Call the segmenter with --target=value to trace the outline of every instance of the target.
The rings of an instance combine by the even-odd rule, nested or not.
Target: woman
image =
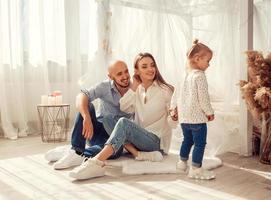
[[[120,100],[120,107],[122,111],[129,113],[135,113],[135,118],[134,122],[124,118],[121,118],[117,123],[110,137],[107,141],[102,151],[93,158],[88,160],[81,165],[70,172],[70,176],[77,179],[86,179],[105,175],[104,162],[120,148],[124,145],[127,150],[138,160],[145,160],[158,161],[162,160],[162,155],[160,152],[167,154],[169,149],[172,132],[172,130],[169,124],[171,120],[168,113],[171,98],[174,88],[163,79],[158,69],[155,61],[152,55],[148,53],[141,53],[136,56],[134,67],[135,72],[131,87],[128,91]]]

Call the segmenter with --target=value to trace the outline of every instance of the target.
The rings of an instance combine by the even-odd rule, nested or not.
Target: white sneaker
[[[44,157],[47,161],[52,162],[58,161],[60,159],[65,155],[67,154],[71,147],[69,146],[71,145],[66,145],[64,146],[60,146],[50,150],[45,153]]]
[[[91,158],[93,159],[89,159],[81,164],[81,165],[73,169],[69,174],[69,176],[78,180],[82,180],[87,179],[104,176],[105,174],[104,162]]]
[[[159,162],[163,160],[163,156],[160,151],[156,151],[148,152],[139,151],[138,154],[138,156],[134,159],[142,161],[146,161]]]
[[[176,166],[178,170],[180,170],[184,172],[186,172],[188,167],[187,162],[188,161],[184,161],[180,160],[177,162],[177,166]]]
[[[199,168],[193,169],[191,166],[188,174],[188,177],[196,179],[208,180],[216,178],[215,177],[215,173],[213,171],[209,171],[205,169],[201,168],[203,167]]]
[[[82,163],[84,159],[84,157],[77,154],[76,154],[75,150],[71,149],[67,152],[67,154],[65,155],[60,159],[53,165],[54,169],[64,169],[69,168],[71,167],[80,165]]]

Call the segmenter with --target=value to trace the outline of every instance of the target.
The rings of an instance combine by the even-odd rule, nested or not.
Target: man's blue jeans
[[[207,127],[206,123],[194,124],[190,124],[182,123],[181,126],[183,133],[184,138],[180,149],[180,159],[184,161],[188,160],[191,148],[194,144],[194,148],[192,154],[192,165],[196,167],[201,167],[205,148],[206,143],[207,131]]]
[[[130,120],[123,117],[118,120],[118,121],[112,133],[106,143],[107,144],[111,144],[115,152],[118,152],[125,143],[130,143],[134,145],[138,150],[145,151],[160,151],[160,138],[154,134],[148,131],[136,124]]]
[[[83,118],[79,112],[76,117],[71,139],[72,149],[76,150],[75,151],[83,153],[86,157],[93,157],[99,153],[101,151],[110,135],[111,134],[114,127],[117,122],[118,118],[116,117],[109,116],[109,117],[104,116],[104,123],[98,122],[96,116],[95,109],[92,103],[89,106],[89,111],[91,118],[93,126],[93,135],[90,141],[89,140],[90,147],[86,148],[85,149],[86,141],[86,140],[82,134],[83,126]],[[121,154],[123,149],[121,147],[120,149],[117,153],[110,157],[112,159],[118,158]],[[106,126],[106,131],[105,129]]]

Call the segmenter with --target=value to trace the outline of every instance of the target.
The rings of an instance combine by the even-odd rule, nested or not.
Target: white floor
[[[75,181],[69,178],[67,174],[69,170],[65,170],[57,171],[52,169],[52,163],[48,163],[42,156],[47,150],[66,143],[42,143],[39,136],[20,139],[15,141],[0,139],[0,199],[86,199],[90,200],[101,199],[146,199],[151,200],[164,199],[168,200],[195,199],[207,200],[216,199],[271,199],[271,166],[260,164],[254,157],[246,158],[230,153],[224,154],[220,157],[225,165],[215,170],[217,177],[214,181],[200,181],[192,180],[181,174],[138,175],[123,175],[120,168],[107,168],[107,174],[105,177],[82,181]]]

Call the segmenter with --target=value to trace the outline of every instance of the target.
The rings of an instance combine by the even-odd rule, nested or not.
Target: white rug
[[[130,157],[125,156],[125,155],[115,160],[110,160],[106,161],[106,165],[109,166],[113,166],[122,167],[122,172],[125,174],[151,174],[172,173],[181,173],[183,172],[177,170],[176,165],[177,161],[178,163],[179,156],[175,154],[170,154],[166,156],[165,155],[162,162],[139,161],[138,161]],[[217,157],[209,158],[205,157],[203,161],[203,167],[206,169],[213,169],[218,167],[222,165],[222,161],[218,158]],[[190,164],[191,162],[192,161],[187,162]]]
[[[150,174],[173,173],[181,173],[181,172],[177,170],[176,165],[177,161],[178,163],[179,155],[170,153],[172,154],[164,156],[163,162],[136,161],[138,160],[133,159],[129,154],[125,154],[119,158],[115,160],[107,160],[106,163],[107,166],[118,167],[122,167],[122,172],[125,174]],[[61,158],[70,147],[69,145],[65,145],[67,146],[63,146],[57,147],[49,151],[45,154],[45,158],[49,161],[55,161]],[[222,160],[216,157],[205,157],[203,161],[203,167],[206,169],[213,169],[218,167],[222,165]],[[191,160],[189,160],[189,165],[191,162]]]

